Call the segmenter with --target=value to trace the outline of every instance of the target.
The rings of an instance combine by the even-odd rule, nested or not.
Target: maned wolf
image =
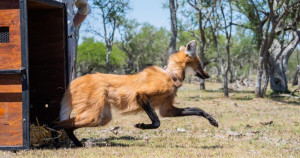
[[[139,73],[132,75],[118,75],[97,73],[95,74],[89,74],[78,78],[71,82],[70,86],[66,91],[61,103],[60,121],[55,123],[55,129],[64,129],[76,146],[82,146],[81,142],[76,138],[73,132],[76,129],[84,127],[104,126],[112,119],[111,108],[114,107],[122,113],[131,113],[144,110],[152,121],[152,124],[139,123],[134,126],[141,129],[154,129],[160,127],[160,121],[154,109],[158,109],[161,117],[172,117],[196,115],[204,117],[214,126],[218,127],[217,121],[210,115],[198,108],[178,108],[173,105],[177,90],[180,86],[185,77],[185,73],[188,69],[194,71],[195,75],[203,79],[209,78],[209,75],[202,69],[199,58],[197,54],[197,43],[193,40],[188,43],[186,47],[181,46],[180,51],[170,55],[166,69],[155,66],[149,66]],[[70,119],[71,111],[73,116]]]

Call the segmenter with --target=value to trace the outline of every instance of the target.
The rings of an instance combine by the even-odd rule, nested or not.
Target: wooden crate
[[[50,0],[1,0],[0,3],[0,149],[9,150],[27,149],[30,148],[30,133],[29,124],[38,120],[40,124],[49,124],[59,117],[59,104],[67,85],[67,30],[65,4]]]

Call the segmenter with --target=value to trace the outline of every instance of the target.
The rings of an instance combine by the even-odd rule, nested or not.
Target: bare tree
[[[176,50],[176,42],[178,29],[177,26],[177,16],[178,2],[177,0],[169,0],[170,17],[171,19],[171,34],[169,46],[169,54],[171,54],[175,52]]]
[[[230,67],[230,43],[232,26],[230,25],[227,26],[227,20],[225,16],[224,9],[225,8],[223,8],[225,4],[220,0],[221,1],[216,1],[220,5],[213,5],[216,6],[211,9],[213,9],[212,18],[209,20],[211,24],[211,31],[213,38],[214,43],[217,51],[219,63],[220,63],[220,67],[222,76],[223,88],[224,92],[224,96],[227,97],[229,96],[228,83],[228,74]],[[226,42],[225,46],[226,48],[227,63],[225,64],[223,57],[222,57],[220,48],[218,40],[218,34],[221,30],[225,30]],[[232,21],[232,7],[230,1],[229,3],[229,12],[230,24]],[[217,8],[218,9],[220,8],[222,16],[222,18],[218,18],[221,17],[215,14],[218,14]],[[222,19],[225,26],[223,28],[221,25],[221,21]],[[227,64],[227,67],[224,66]]]
[[[225,68],[224,59],[222,57],[219,44],[217,37],[218,29],[217,31],[218,27],[218,23],[220,23],[216,20],[214,20],[214,24],[213,25],[210,19],[211,25],[211,30],[213,38],[214,43],[217,50],[218,58],[220,65],[222,77],[223,86],[224,94],[225,97],[228,97],[229,94],[228,89],[228,83],[227,74]],[[215,17],[214,15],[213,17]]]
[[[201,63],[201,65],[204,69],[205,65],[205,53],[207,49],[209,46],[207,43],[207,32],[206,27],[207,29],[207,24],[212,14],[214,5],[215,5],[215,1],[210,1],[204,2],[208,4],[204,4],[204,6],[201,1],[202,0],[187,0],[188,4],[194,8],[197,13],[198,17],[198,19],[195,23],[195,25],[198,25],[199,32],[200,36],[196,34],[194,29],[193,27],[190,31],[192,36],[194,36],[200,44],[199,55]],[[200,79],[200,89],[203,90],[205,89],[205,81],[202,79]]]
[[[119,27],[125,17],[126,14],[129,9],[129,0],[94,0],[93,3],[99,10],[98,14],[100,19],[101,19],[102,25],[102,31],[96,30],[90,30],[90,32],[94,33],[94,34],[99,36],[103,39],[104,39],[106,47],[106,73],[110,72],[110,65],[109,67],[110,59],[110,53],[112,52],[112,48],[116,29]]]
[[[230,48],[232,32],[233,13],[233,10],[231,1],[229,0],[228,2],[229,8],[227,16],[225,16],[224,7],[224,3],[223,5],[221,0],[220,4],[220,8],[222,16],[223,21],[225,26],[224,27],[225,34],[226,40],[226,46],[227,63],[227,67],[225,71],[226,77],[229,71],[230,73],[230,78],[229,82],[233,82],[233,73],[231,65]],[[229,22],[228,24],[227,17],[229,18]]]

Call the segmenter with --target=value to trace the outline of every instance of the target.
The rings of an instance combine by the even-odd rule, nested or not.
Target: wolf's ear
[[[184,51],[186,49],[185,46],[180,46],[179,51]]]
[[[187,55],[195,57],[197,54],[196,55],[197,49],[197,42],[194,40],[193,40],[189,42],[186,47],[185,52]]]

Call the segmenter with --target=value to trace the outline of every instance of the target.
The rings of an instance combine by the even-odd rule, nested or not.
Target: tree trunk
[[[268,89],[268,85],[270,78],[270,74],[269,76],[270,72],[270,69],[267,62],[264,62],[264,67],[265,73],[264,77],[265,75],[265,80],[264,80],[261,92],[261,95],[263,98],[266,93],[267,87]]]
[[[110,56],[111,50],[112,52],[111,46],[107,46],[106,59],[106,73],[109,73],[110,71]]]
[[[294,86],[298,84],[299,80],[298,81],[298,76],[300,69],[300,65],[297,65],[297,67],[294,75],[292,81],[292,85]]]
[[[226,47],[227,61],[227,69],[223,71],[225,71],[226,79],[226,85],[228,90],[228,72],[230,72],[230,78],[229,82],[232,83],[233,81],[233,77],[231,65],[230,50],[230,44],[229,46],[230,39],[227,39],[226,43]],[[227,96],[228,98],[228,93]]]
[[[233,83],[234,81],[234,75],[232,65],[229,70],[229,71],[230,76],[229,83]]]
[[[261,55],[260,53],[260,55],[258,64],[257,71],[256,83],[255,88],[255,95],[258,99],[258,97],[263,97],[261,90],[262,85],[260,84],[262,84],[263,70],[263,57]]]
[[[221,71],[220,67],[216,66],[217,67],[217,71],[216,82],[221,82],[220,75],[221,75]]]
[[[203,69],[205,68],[204,61],[205,53],[206,39],[204,29],[202,25],[202,19],[203,21],[202,13],[200,10],[198,14],[199,16],[199,23],[200,39],[200,51],[199,49],[200,53],[199,54],[201,65]],[[205,90],[205,80],[201,79],[200,80],[200,90]]]
[[[227,97],[229,96],[228,91],[227,73],[227,71],[225,71],[224,65],[224,61],[221,55],[220,49],[219,47],[217,38],[215,34],[216,30],[212,28],[214,27],[212,26],[210,27],[213,29],[211,29],[214,42],[216,49],[217,47],[218,59],[220,64],[222,76],[223,88],[224,92],[224,96]]]
[[[271,69],[274,69],[274,72],[270,74],[270,79],[271,89],[275,92],[286,92],[288,89],[287,80],[285,72],[287,70],[284,70],[283,65],[281,59],[279,60],[281,61],[276,62],[273,68]]]
[[[300,90],[300,81],[299,83],[300,79],[300,75],[298,75],[298,90]]]
[[[300,37],[299,39],[300,32],[298,31],[294,31],[293,33],[293,37],[294,37],[291,41],[287,46],[283,47],[282,46],[278,40],[274,40],[271,48],[272,52],[271,57],[270,55],[269,62],[270,62],[272,66],[270,76],[270,80],[271,88],[274,92],[278,92],[283,93],[288,91],[287,78],[286,73],[287,71],[288,61],[291,55],[298,44]]]
[[[72,78],[73,79],[77,78],[78,77],[77,66],[77,49],[80,36],[79,32],[80,30],[81,24],[76,27],[75,28],[74,35],[76,43],[74,44],[76,44],[75,49],[75,55],[74,68],[74,72]]]
[[[171,36],[169,46],[169,55],[175,52],[176,52],[176,47],[177,31],[178,31],[177,28],[177,18],[176,14],[177,10],[177,2],[176,4],[175,0],[169,0],[170,15],[171,21]]]
[[[256,84],[255,89],[255,96],[258,98],[263,98],[265,94],[263,88],[262,89],[263,74],[265,66],[264,64],[268,61],[267,58],[268,58],[267,54],[268,52],[268,48],[266,48],[267,42],[267,35],[268,29],[269,27],[265,28],[264,31],[264,32],[262,36],[261,37],[261,44],[259,50],[259,58],[257,70]],[[268,86],[265,84],[269,82],[265,82],[264,88]],[[268,26],[270,25],[270,22],[268,22]],[[266,70],[265,72],[267,72]],[[267,76],[266,78],[268,78]]]
[[[204,51],[204,45],[206,44],[202,43],[201,44],[200,51],[200,55],[199,55],[202,68],[204,69],[205,68],[204,61],[204,54],[205,56]],[[200,79],[200,90],[205,90],[205,80],[204,79]]]
[[[134,63],[133,59],[130,59],[127,61],[125,73],[127,74],[131,74],[132,70],[134,70],[134,66],[133,61]]]

